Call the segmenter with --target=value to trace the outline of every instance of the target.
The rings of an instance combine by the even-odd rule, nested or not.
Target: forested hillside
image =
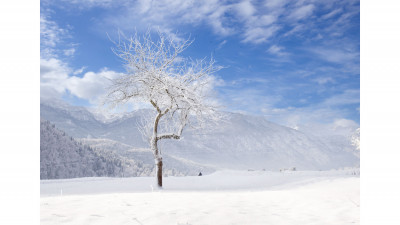
[[[65,178],[88,177],[108,176],[115,177],[149,175],[152,171],[152,167],[133,160],[120,157],[114,154],[96,150],[86,145],[81,144],[64,132],[56,128],[54,124],[44,120],[41,120],[40,132],[40,179],[58,179]]]
[[[128,145],[124,145],[118,146],[119,143],[103,140],[98,145],[94,141],[84,140],[76,140],[61,130],[56,128],[54,124],[42,119],[41,124],[40,133],[41,137],[40,142],[40,179],[56,179],[86,177],[124,177],[147,176],[153,176],[155,172],[154,169],[154,163],[151,152],[142,149],[138,150],[133,149]],[[208,173],[214,170],[178,159],[175,159],[165,155],[168,161],[163,172],[164,176],[173,176],[196,175],[201,171]],[[97,147],[91,147],[85,143],[94,145]],[[103,143],[109,143],[107,146]]]

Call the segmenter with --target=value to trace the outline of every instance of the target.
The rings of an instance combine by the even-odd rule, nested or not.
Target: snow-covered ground
[[[254,171],[220,171],[207,176],[195,177],[164,177],[164,190],[158,190],[154,184],[155,178],[149,177],[123,178],[87,178],[56,180],[41,180],[41,224],[175,224],[315,224],[360,224],[360,218],[359,206],[360,196],[359,169],[348,169],[346,170],[320,171],[288,171],[282,172]]]

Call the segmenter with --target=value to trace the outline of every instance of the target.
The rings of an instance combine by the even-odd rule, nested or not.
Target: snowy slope
[[[111,152],[102,152],[81,143],[69,136],[63,131],[56,128],[54,124],[44,120],[41,120],[40,133],[40,179],[57,179],[83,177],[89,177],[108,176],[115,177],[148,175],[153,171],[152,165],[145,165],[140,161],[136,159],[120,157],[120,156]]]
[[[352,154],[346,151],[338,152],[317,138],[309,136],[301,132],[266,121],[263,117],[258,117],[232,113],[229,115],[228,120],[220,122],[212,131],[199,136],[194,132],[188,131],[185,135],[184,140],[176,143],[170,142],[166,142],[164,148],[168,149],[169,154],[175,155],[195,161],[203,163],[211,163],[226,168],[279,170],[281,168],[296,167],[301,170],[306,169],[317,170],[335,168],[346,166],[352,166],[357,163],[359,159]]]
[[[140,162],[147,167],[151,168],[151,173],[141,175],[154,176],[155,172],[154,157],[152,152],[147,148],[135,148],[132,146],[115,141],[107,139],[79,139],[80,142],[90,146],[96,149],[100,152],[110,152],[123,158],[129,159],[133,159]],[[185,159],[175,157],[168,154],[163,154],[164,163],[163,164],[163,174],[166,176],[198,175],[200,171],[204,174],[208,174],[214,172],[215,170],[212,166],[208,166],[201,164]]]
[[[86,177],[121,177],[144,176],[154,176],[155,172],[155,168],[152,153],[145,149],[134,149],[130,146],[121,144],[118,142],[107,140],[100,140],[96,139],[83,141],[74,139],[63,132],[47,121],[42,120],[41,123],[40,139],[41,143],[40,150],[40,179],[56,179]],[[163,169],[164,176],[172,175],[176,176],[197,175],[201,170],[205,175],[215,170],[203,166],[173,158],[174,157],[164,156],[167,162]],[[108,143],[108,148],[103,148],[96,145],[99,141],[102,143]],[[90,148],[88,144],[93,144]]]
[[[163,154],[182,160],[187,160],[193,163],[218,168],[243,169],[255,169],[278,170],[282,168],[296,167],[297,169],[320,170],[359,165],[359,157],[351,152],[350,142],[342,139],[326,141],[322,138],[306,134],[296,130],[269,122],[264,117],[245,115],[234,113],[225,113],[225,119],[212,126],[212,130],[194,131],[188,129],[184,130],[183,139],[179,141],[173,140],[162,141],[161,148]],[[97,146],[105,145],[103,149],[114,150],[105,142],[101,144],[102,140],[108,139],[139,149],[148,147],[138,130],[137,125],[142,117],[151,111],[144,109],[132,112],[124,116],[114,118],[110,120],[100,120],[83,107],[76,107],[60,104],[41,102],[41,117],[50,121],[73,137],[80,138],[99,139]]]

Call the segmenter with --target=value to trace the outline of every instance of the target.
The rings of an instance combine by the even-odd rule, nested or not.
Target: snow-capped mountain
[[[261,116],[253,116],[234,113],[224,113],[226,118],[212,125],[213,129],[197,131],[186,129],[181,140],[167,140],[161,142],[161,150],[163,154],[175,159],[189,162],[195,165],[202,165],[217,168],[244,169],[257,169],[276,170],[295,167],[300,170],[320,170],[359,165],[359,157],[348,149],[353,149],[349,141],[337,140],[336,142],[332,139],[328,142],[321,138],[270,122]],[[58,104],[41,102],[41,117],[51,122],[74,138],[87,139],[87,144],[109,151],[118,151],[116,145],[126,145],[126,149],[139,149],[148,148],[147,144],[143,139],[138,129],[138,124],[143,116],[147,115],[152,111],[148,109],[137,110],[121,117],[106,121],[102,121],[96,118],[90,111],[83,107],[69,106],[65,104]],[[118,144],[110,146],[110,140]],[[168,159],[164,158],[164,162],[168,165]]]

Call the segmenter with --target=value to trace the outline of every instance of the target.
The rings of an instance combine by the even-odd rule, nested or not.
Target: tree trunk
[[[162,159],[158,161],[156,165],[157,166],[156,170],[156,174],[158,186],[160,188],[162,188],[162,168],[163,164]]]
[[[153,133],[151,141],[151,148],[153,151],[155,159],[156,170],[156,174],[157,182],[159,188],[162,188],[162,166],[163,166],[161,153],[158,148],[158,125],[160,118],[168,112],[168,108],[164,113],[161,113],[161,112],[157,106],[152,100],[151,102],[156,109],[157,109],[158,113],[156,117],[154,122]]]
[[[156,170],[156,176],[158,187],[161,188],[162,186],[162,165],[163,167],[162,157],[158,149],[157,142],[158,141],[154,138],[152,142],[152,147],[154,155]]]

